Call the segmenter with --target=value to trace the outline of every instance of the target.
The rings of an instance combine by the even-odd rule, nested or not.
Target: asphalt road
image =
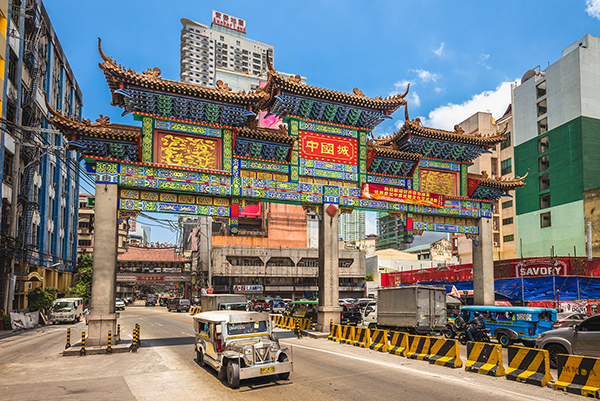
[[[294,371],[288,380],[280,380],[267,377],[242,381],[239,389],[233,390],[217,379],[216,374],[210,367],[202,368],[197,365],[195,359],[192,317],[187,314],[166,311],[163,307],[132,306],[121,312],[120,320],[122,339],[130,339],[135,322],[141,325],[142,348],[136,353],[63,357],[67,328],[71,327],[73,342],[77,341],[86,327],[84,323],[43,327],[0,339],[0,399],[5,400],[229,400],[387,400],[391,399],[430,400],[467,400],[480,399],[509,400],[564,400],[576,396],[498,378],[469,373],[461,369],[451,369],[401,357],[324,340],[294,338],[289,331],[278,330],[280,341],[293,346]]]

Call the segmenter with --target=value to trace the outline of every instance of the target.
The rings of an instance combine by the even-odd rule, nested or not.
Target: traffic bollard
[[[71,347],[70,339],[70,335],[71,333],[70,329],[71,328],[67,329],[67,340],[65,349],[69,349],[67,348]]]
[[[141,339],[140,334],[141,328],[139,324],[136,324],[137,328],[137,347],[139,348],[141,345]]]
[[[117,338],[120,339],[120,324],[118,324],[117,327]]]
[[[300,325],[300,321],[301,320],[297,319],[295,321],[295,334],[297,335],[298,339],[300,339],[302,338],[301,334]]]
[[[112,354],[112,332],[110,331],[108,331],[108,343],[106,351],[107,354]]]
[[[84,356],[86,355],[85,344],[85,332],[82,332],[82,338],[81,343],[80,356]]]
[[[136,328],[134,328],[133,331],[133,337],[132,344],[130,348],[131,352],[137,352],[137,345],[136,332]]]

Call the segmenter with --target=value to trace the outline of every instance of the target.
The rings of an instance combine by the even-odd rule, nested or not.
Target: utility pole
[[[21,146],[22,134],[19,129],[15,129],[14,137],[15,141],[13,164],[11,203],[9,234],[10,240],[12,241],[13,247],[10,263],[10,268],[9,275],[6,282],[6,287],[4,305],[4,309],[8,312],[13,310],[13,305],[16,281],[15,276],[15,261],[17,250],[20,245],[17,240],[18,234],[18,197],[20,190],[21,168]],[[21,127],[22,109],[19,109],[17,119],[17,127]]]

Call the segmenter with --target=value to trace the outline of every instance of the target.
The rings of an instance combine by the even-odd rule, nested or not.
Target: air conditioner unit
[[[499,247],[499,243],[497,242],[493,242],[493,246],[495,247]]]

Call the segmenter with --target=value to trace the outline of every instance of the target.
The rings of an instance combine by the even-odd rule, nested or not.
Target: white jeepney
[[[240,380],[256,377],[271,375],[277,375],[284,380],[288,379],[293,367],[291,348],[280,345],[276,335],[272,331],[272,326],[268,313],[226,310],[199,313],[194,316],[195,343],[197,362],[201,366],[209,365],[217,371],[219,379],[226,379],[230,387],[235,388],[239,387]]]

